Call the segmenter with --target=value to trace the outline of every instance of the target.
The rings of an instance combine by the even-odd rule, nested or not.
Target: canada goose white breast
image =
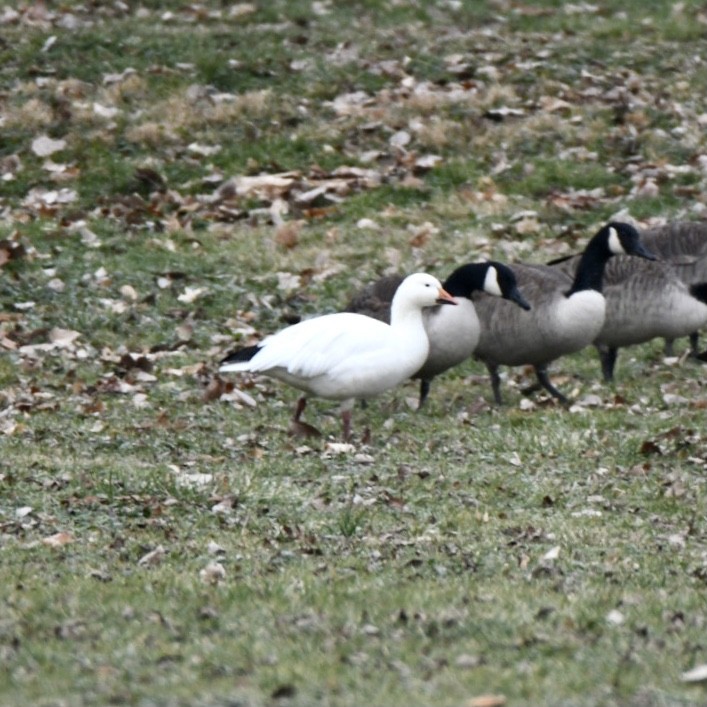
[[[540,329],[548,336],[555,337],[560,345],[569,353],[580,349],[592,342],[596,336],[601,330],[605,320],[606,310],[606,300],[603,294],[594,290],[582,290],[571,295],[558,297],[557,302],[548,309],[548,316],[539,322]]]

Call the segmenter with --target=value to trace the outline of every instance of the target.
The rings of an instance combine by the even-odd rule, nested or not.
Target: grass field
[[[0,706],[102,705],[548,707],[704,705],[707,685],[683,674],[707,662],[707,392],[703,367],[684,358],[664,359],[661,341],[621,352],[614,387],[600,384],[598,359],[590,349],[555,363],[552,380],[577,402],[568,412],[542,395],[523,397],[530,371],[505,371],[506,407],[495,408],[483,368],[472,360],[435,381],[426,410],[413,412],[417,389],[412,382],[354,411],[354,448],[341,448],[335,404],[312,400],[305,417],[325,435],[295,439],[286,433],[297,392],[265,379],[216,376],[223,354],[302,317],[341,309],[352,290],[386,271],[428,270],[444,278],[456,264],[488,257],[541,262],[578,249],[609,217],[633,217],[640,225],[704,218],[707,207],[707,11],[702,2],[515,3],[442,1],[77,2],[10,2],[0,8],[0,660]]]

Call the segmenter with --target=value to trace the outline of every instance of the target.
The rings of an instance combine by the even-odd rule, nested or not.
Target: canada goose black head
[[[627,223],[619,222],[610,222],[600,231],[598,235],[605,232],[606,244],[611,255],[621,254],[632,255],[644,258],[650,260],[657,260],[656,256],[645,247],[641,240],[640,235],[636,228]]]
[[[610,222],[599,230],[588,243],[579,261],[572,286],[564,295],[568,297],[578,292],[591,289],[601,292],[604,267],[612,256],[621,254],[641,257],[650,260],[656,260],[655,256],[642,243],[637,229],[628,223],[618,222]]]
[[[454,270],[444,283],[444,287],[452,296],[469,298],[474,291],[482,291],[488,294],[510,300],[525,310],[529,310],[530,306],[519,291],[515,275],[509,267],[496,261],[489,261],[484,263],[466,264]]]

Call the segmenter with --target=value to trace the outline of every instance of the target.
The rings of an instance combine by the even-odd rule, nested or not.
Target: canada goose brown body
[[[671,340],[688,335],[707,324],[707,288],[687,284],[678,276],[670,263],[642,260],[625,256],[618,256],[610,260],[605,269],[603,291],[606,302],[605,322],[593,342],[599,351],[604,380],[613,380],[618,348],[647,342],[659,336]],[[579,261],[579,255],[553,266],[568,277],[572,276]]]
[[[642,236],[646,244],[662,260],[670,263],[674,268],[676,273],[687,285],[704,286],[707,281],[707,223],[701,222],[674,222],[651,228],[644,231]],[[702,359],[706,358],[705,354],[698,355],[698,333],[696,329],[689,334],[692,355]],[[672,354],[673,340],[666,337],[666,353]]]
[[[580,258],[573,277],[551,266],[537,265],[512,265],[518,285],[531,306],[530,312],[516,311],[501,300],[496,300],[480,295],[473,297],[481,325],[481,336],[474,355],[484,362],[489,370],[495,401],[501,404],[499,366],[533,365],[539,385],[564,404],[569,404],[568,399],[550,383],[547,371],[548,364],[561,356],[578,351],[593,342],[604,324],[606,302],[601,290],[605,265],[613,255],[624,253],[652,259],[652,254],[643,247],[638,232],[628,224],[612,222],[600,230],[590,241]]]

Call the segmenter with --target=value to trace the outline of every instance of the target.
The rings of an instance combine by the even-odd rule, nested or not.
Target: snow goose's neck
[[[422,308],[417,304],[404,297],[399,297],[396,295],[393,299],[391,306],[390,324],[392,328],[397,333],[422,339],[427,343],[427,335],[424,326]]]

